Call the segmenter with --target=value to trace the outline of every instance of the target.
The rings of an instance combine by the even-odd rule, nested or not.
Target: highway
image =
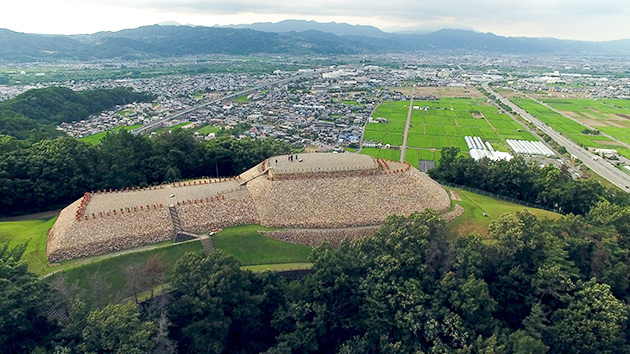
[[[583,164],[602,177],[626,192],[630,192],[630,176],[625,173],[598,156],[581,147],[574,142],[567,138],[507,99],[500,94],[496,92],[486,83],[480,86],[493,96],[500,102],[506,105],[519,114],[525,119],[549,136],[557,143],[562,146],[573,156],[581,160]]]
[[[227,95],[221,97],[187,109],[153,122],[137,129],[131,131],[132,134],[143,134],[148,133],[162,126],[163,123],[173,120],[202,108],[224,101],[224,100],[242,96],[259,90],[263,88],[285,83],[305,77],[305,75],[296,75],[296,76],[285,79],[275,81],[268,83]]]

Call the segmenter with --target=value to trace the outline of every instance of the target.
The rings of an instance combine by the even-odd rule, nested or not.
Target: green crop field
[[[398,161],[400,158],[400,151],[396,150],[387,149],[369,148],[364,148],[361,150],[361,154],[365,154],[370,155],[374,157],[379,158],[390,160],[394,160]]]
[[[109,132],[102,132],[91,135],[77,139],[92,145],[98,145],[106,135]],[[128,131],[136,129],[142,127],[141,123],[136,125],[126,126],[117,127],[110,130],[111,131],[115,131],[126,130]]]
[[[408,149],[405,160],[415,166],[418,166],[418,156],[422,159],[439,159],[439,153],[442,148],[454,146],[465,152],[469,151],[463,136],[478,136],[488,141],[499,151],[509,151],[504,139],[512,139],[537,140],[535,136],[524,130],[522,126],[506,115],[499,113],[495,107],[487,105],[484,99],[458,98],[442,98],[437,101],[414,101],[413,105],[421,108],[412,110],[410,128],[407,143],[408,148],[417,148],[420,152],[431,150],[424,154]],[[409,102],[405,101],[386,101],[379,106],[373,115],[374,118],[382,117],[387,119],[388,123],[367,123],[364,140],[377,141],[395,146],[401,145],[408,112]],[[365,153],[378,157],[378,153],[368,149]]]
[[[630,115],[630,102],[625,100],[607,100],[597,101],[585,99],[547,99],[543,101],[559,111],[571,113],[575,119],[607,134],[622,142],[630,144],[630,120],[619,115]],[[588,127],[562,115],[530,99],[513,98],[511,101],[553,128],[577,143],[585,147],[615,149],[621,154],[630,158],[630,149],[625,147],[605,136],[585,134],[583,132]]]

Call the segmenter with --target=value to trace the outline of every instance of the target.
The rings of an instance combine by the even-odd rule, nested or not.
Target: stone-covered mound
[[[174,232],[167,208],[162,208],[138,211],[121,214],[105,216],[81,221],[76,220],[75,214],[81,200],[78,200],[61,211],[60,215],[48,234],[47,245],[47,254],[49,261],[54,262],[94,255],[136,247],[168,240],[172,238]]]
[[[145,188],[135,188],[116,191],[89,193],[63,210],[49,233],[47,253],[48,259],[54,262],[141,246],[172,239],[180,232],[201,233],[224,227],[249,224],[297,229],[327,229],[327,231],[306,233],[293,231],[285,236],[294,239],[311,235],[315,238],[333,238],[338,241],[343,238],[344,230],[329,230],[335,228],[352,228],[379,225],[391,214],[408,215],[429,208],[445,213],[450,207],[450,197],[439,184],[409,165],[355,154],[299,154],[271,157],[235,178],[192,181]]]
[[[273,227],[306,228],[336,228],[356,226],[377,225],[383,222],[388,215],[395,214],[407,216],[415,212],[430,208],[441,212],[450,209],[450,198],[443,188],[425,174],[403,164],[388,162],[389,169],[351,173],[299,174],[277,178],[260,177],[252,180],[246,185],[252,195],[262,225]]]

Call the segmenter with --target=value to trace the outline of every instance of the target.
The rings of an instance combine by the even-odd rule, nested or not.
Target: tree
[[[550,331],[553,342],[552,348],[553,353],[608,353],[627,352],[627,348],[624,342],[624,333],[625,323],[628,318],[628,307],[613,296],[608,285],[596,283],[594,279],[583,284],[581,288],[575,295],[575,299],[564,309],[557,310],[552,317],[553,324]]]
[[[7,353],[27,353],[38,345],[47,343],[54,331],[54,325],[48,322],[45,313],[51,302],[48,285],[27,269],[27,265],[20,260],[26,249],[26,244],[22,244],[10,249],[7,243],[2,243],[0,247],[0,348]]]
[[[141,320],[139,311],[135,304],[128,303],[116,305],[111,304],[102,309],[93,311],[88,315],[85,327],[82,332],[82,342],[79,347],[83,352],[96,353],[110,353],[141,354],[150,352],[154,347],[154,343],[152,338],[156,332],[156,326],[153,322]]]
[[[180,351],[199,353],[258,352],[268,349],[276,333],[270,330],[270,323],[260,322],[271,318],[271,314],[279,307],[279,303],[277,288],[279,284],[277,277],[258,277],[252,273],[240,270],[238,261],[220,250],[216,250],[208,256],[201,253],[188,253],[177,262],[172,284],[181,291],[181,295],[173,303],[170,312],[170,318],[177,328],[174,335],[179,341]]]

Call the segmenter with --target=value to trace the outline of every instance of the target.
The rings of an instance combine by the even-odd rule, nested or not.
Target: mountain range
[[[109,59],[113,58],[130,59],[207,54],[247,55],[260,53],[302,55],[338,55],[394,52],[398,53],[425,52],[472,52],[552,54],[630,54],[630,40],[595,42],[564,40],[549,38],[507,37],[461,29],[445,29],[427,33],[388,33],[372,26],[359,26],[342,23],[320,23],[312,21],[288,20],[275,23],[259,23],[221,27],[208,27],[183,25],[154,25],[112,32],[101,32],[84,35],[45,35],[21,33],[0,28],[0,60],[8,61]]]

